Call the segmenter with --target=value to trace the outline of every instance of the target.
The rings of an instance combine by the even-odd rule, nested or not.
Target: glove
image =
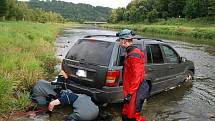
[[[129,94],[125,97],[124,98],[123,102],[126,104],[128,104],[130,101],[132,96],[133,95]]]

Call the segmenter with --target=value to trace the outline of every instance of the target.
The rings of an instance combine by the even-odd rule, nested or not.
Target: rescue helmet
[[[122,30],[117,33],[116,34],[117,37],[118,35],[119,39],[132,39],[135,34],[132,30],[126,29],[124,29]]]

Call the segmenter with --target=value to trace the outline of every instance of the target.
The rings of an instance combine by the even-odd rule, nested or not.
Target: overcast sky
[[[103,6],[113,8],[121,7],[125,7],[127,6],[130,1],[131,3],[131,0],[60,0],[63,1],[77,3],[83,3],[90,4],[94,6]]]

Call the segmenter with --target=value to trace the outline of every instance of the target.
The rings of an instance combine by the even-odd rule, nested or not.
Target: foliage
[[[86,21],[106,21],[108,14],[110,13],[111,9],[107,7],[103,7],[97,6],[95,7],[91,5],[87,4],[76,4],[69,2],[71,3],[60,1],[54,1],[56,0],[50,1],[44,1],[34,0],[30,0],[30,1],[26,3],[32,8],[34,9],[36,8],[40,8],[46,11],[52,11],[60,14],[65,18],[74,21],[81,21],[85,20]]]
[[[4,17],[7,13],[8,8],[7,1],[8,0],[0,0],[0,4],[1,2],[0,7],[0,17]]]
[[[1,113],[6,110],[7,110],[9,106],[4,104],[7,103],[9,100],[10,102],[9,97],[12,87],[11,89],[11,83],[7,81],[6,80],[4,77],[0,76],[0,110],[1,108],[0,113]]]
[[[0,112],[7,112],[13,110],[21,110],[27,105],[29,101],[27,101],[28,93],[24,91],[29,91],[36,80],[40,79],[45,79],[47,74],[51,75],[54,73],[53,69],[57,62],[54,55],[54,41],[57,33],[62,25],[56,24],[46,24],[26,22],[0,22],[0,82]],[[12,96],[13,90],[19,91],[20,95],[18,99],[16,99]],[[47,70],[48,67],[51,70]]]
[[[150,23],[155,22],[157,17],[158,17],[158,13],[156,9],[154,9],[148,13],[147,16],[148,20]]]
[[[184,9],[184,12],[187,18],[192,18],[203,17],[207,16],[207,11],[208,13],[207,8],[208,10],[207,6],[208,2],[207,0],[187,0],[186,3],[186,5]]]
[[[135,23],[137,24],[127,24],[123,22],[123,23],[116,24],[112,24],[100,25],[102,27],[113,29],[121,30],[126,28],[131,29],[135,31],[144,35],[150,33],[150,34],[154,34],[154,36],[159,35],[164,35],[177,37],[178,36],[182,38],[182,37],[193,38],[195,41],[195,43],[205,44],[208,45],[215,46],[215,31],[214,26],[215,28],[214,19],[212,18],[201,18],[194,19],[191,21],[187,19],[182,18],[178,19],[173,18],[167,21],[161,21],[148,25],[150,24]],[[201,41],[198,39],[202,39]]]
[[[208,4],[208,15],[211,16],[215,16],[215,1],[213,0],[207,0],[209,1]]]
[[[164,19],[166,20],[170,18],[190,18],[192,19],[200,17],[213,17],[214,19],[215,8],[215,4],[214,0],[132,0],[127,6],[126,8],[121,8],[113,9],[109,16],[108,20],[112,23],[120,22],[124,22],[126,21],[131,23],[142,22],[148,22],[152,23],[157,21],[159,19]]]
[[[28,8],[28,5],[24,2],[16,2],[16,0],[1,0],[2,3],[0,5],[0,16],[2,19],[2,20],[6,19],[7,20],[20,20],[33,21],[42,23],[51,22],[63,22],[64,20],[64,18],[59,14],[52,12],[45,12],[44,10],[40,9],[32,9]]]

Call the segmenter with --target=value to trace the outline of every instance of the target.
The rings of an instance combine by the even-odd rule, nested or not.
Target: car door
[[[147,56],[145,70],[145,79],[147,80],[151,80],[152,86],[151,94],[159,92],[165,89],[166,89],[167,86],[165,85],[168,85],[168,79],[169,79],[167,71],[168,70],[168,66],[164,63],[163,55],[159,44],[150,44],[146,45],[146,52]]]
[[[180,81],[183,81],[181,80],[183,77],[183,73],[184,71],[183,66],[180,62],[180,60],[179,62],[180,56],[178,54],[171,46],[163,44],[164,45],[161,45],[162,50],[164,55],[164,59],[167,66],[168,64],[168,69],[167,73],[168,73],[170,79],[168,81],[168,86],[169,88],[172,87],[176,86]]]

